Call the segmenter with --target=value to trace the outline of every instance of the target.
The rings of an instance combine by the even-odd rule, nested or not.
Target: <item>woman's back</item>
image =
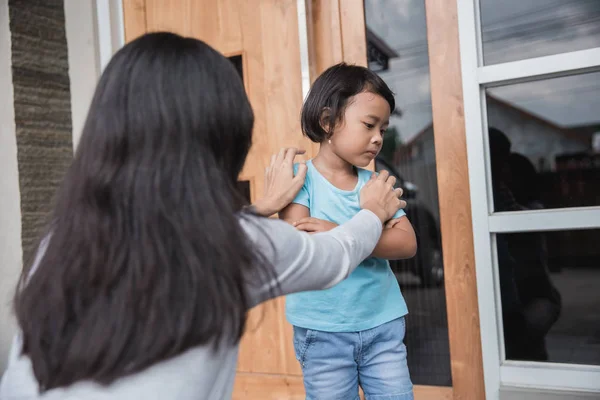
[[[66,387],[56,388],[40,394],[29,356],[19,356],[21,344],[17,338],[13,347],[8,368],[0,386],[0,400],[126,400],[135,399],[154,400],[175,399],[179,400],[230,399],[237,362],[238,346],[224,344],[216,349],[209,345],[195,346],[174,357],[159,362],[139,372],[131,374],[111,382],[107,387],[89,380],[80,381]],[[275,274],[273,281],[262,284],[248,281],[249,306],[256,305],[273,297],[301,291],[321,289],[333,286],[348,276],[363,258],[368,256],[376,244],[381,232],[381,221],[372,213],[363,210],[351,221],[335,230],[321,236],[316,240],[307,234],[298,231],[285,222],[247,215],[240,222],[246,234],[255,246],[264,252],[266,260],[274,266]]]

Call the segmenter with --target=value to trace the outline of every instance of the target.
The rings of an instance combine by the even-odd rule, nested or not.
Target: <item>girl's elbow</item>
[[[412,258],[416,256],[418,248],[416,241],[416,240],[409,244],[409,245],[407,249],[407,257],[405,258]]]
[[[413,237],[412,240],[408,240],[405,242],[404,249],[403,253],[404,253],[402,258],[407,259],[409,259],[415,257],[418,248],[417,243],[416,237]]]

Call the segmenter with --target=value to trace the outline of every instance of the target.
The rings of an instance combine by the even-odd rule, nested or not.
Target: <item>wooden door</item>
[[[240,179],[249,181],[252,201],[263,191],[263,174],[272,154],[284,146],[301,146],[308,150],[308,157],[312,156],[312,146],[301,135],[299,116],[302,103],[302,90],[298,28],[297,0],[124,0],[125,40],[131,40],[146,32],[169,31],[201,39],[227,56],[241,56],[244,81],[255,114],[254,143]],[[278,299],[253,310],[249,319],[247,333],[242,340],[234,398],[245,399],[282,399],[303,398],[301,372],[294,355],[291,326],[284,319],[284,299]]]
[[[284,146],[300,146],[308,150],[307,157],[312,157],[319,148],[302,137],[299,124],[302,94],[297,0],[123,0],[126,40],[129,41],[146,32],[166,30],[201,39],[228,56],[241,56],[244,82],[255,113],[254,144],[240,178],[249,182],[252,201],[263,191],[263,173],[272,153]],[[437,162],[444,256],[446,268],[447,302],[454,388],[430,387],[415,387],[415,395],[418,400],[437,399],[484,399],[474,265],[462,100],[460,65],[456,19],[456,1],[426,0],[431,64],[434,124],[443,134],[437,135],[435,145]],[[277,299],[253,310],[248,323],[248,330],[242,341],[234,395],[234,399],[288,400],[304,398],[300,368],[294,356],[291,327],[284,319],[284,299]],[[312,81],[329,66],[342,61],[362,65],[367,65],[366,35],[363,0],[305,0],[308,32],[309,74]],[[451,234],[456,231],[463,232],[458,236]]]

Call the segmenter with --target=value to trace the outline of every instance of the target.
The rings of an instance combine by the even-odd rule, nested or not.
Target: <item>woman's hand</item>
[[[305,164],[301,163],[298,167],[297,175],[294,176],[293,166],[296,155],[305,153],[305,150],[294,148],[282,148],[278,154],[272,156],[270,165],[266,168],[265,177],[264,196],[253,205],[257,214],[264,216],[270,216],[278,212],[292,202],[302,187],[306,176],[307,168]]]
[[[328,231],[338,226],[338,225],[332,222],[316,218],[311,217],[307,217],[299,220],[293,223],[293,224],[298,230],[303,231],[310,233],[315,233]]]
[[[378,176],[374,173],[369,181],[365,184],[360,193],[360,204],[361,208],[370,210],[378,216],[383,224],[390,220],[398,210],[406,207],[406,202],[399,199],[402,194],[402,189],[394,189],[394,185],[396,181],[395,177],[389,175],[388,171],[382,170]]]

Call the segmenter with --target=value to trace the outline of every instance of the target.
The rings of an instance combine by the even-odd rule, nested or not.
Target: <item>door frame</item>
[[[425,0],[427,20],[427,34],[429,50],[433,119],[443,253],[453,387],[415,386],[415,396],[419,399],[485,399],[476,276],[467,155],[467,142],[463,109],[460,59],[456,0]],[[309,74],[311,82],[329,66],[342,61],[367,66],[366,29],[363,0],[306,0],[307,9]]]
[[[476,277],[469,173],[467,157],[467,139],[462,97],[461,70],[457,16],[457,0],[426,0],[433,117],[437,171],[444,264],[453,387],[415,386],[416,399],[423,400],[485,398],[481,341]],[[298,0],[298,19],[306,18],[306,24],[299,23],[300,48],[306,49],[301,57],[303,89],[329,66],[342,61],[366,66],[366,30],[363,0]],[[283,380],[281,398],[300,398],[301,378],[291,375],[264,375],[247,372],[238,372],[237,391],[249,395],[262,393],[268,380]],[[144,0],[122,0],[125,13],[124,31],[127,41],[147,31]],[[313,144],[312,153],[318,148]],[[302,46],[306,37],[306,47]]]

